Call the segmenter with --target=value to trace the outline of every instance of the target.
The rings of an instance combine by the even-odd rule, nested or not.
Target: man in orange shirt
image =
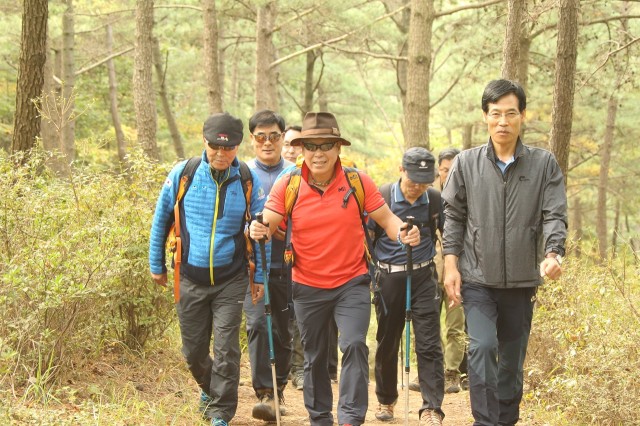
[[[364,250],[365,237],[355,196],[349,195],[350,187],[339,159],[341,146],[351,144],[341,136],[337,121],[331,112],[310,112],[304,117],[301,135],[292,141],[292,145],[302,145],[304,160],[301,172],[302,177],[296,202],[289,218],[292,222],[292,240],[295,256],[292,274],[294,308],[304,347],[305,369],[304,402],[309,414],[311,426],[333,426],[332,404],[333,398],[327,362],[328,321],[333,316],[340,332],[339,346],[343,354],[339,388],[338,421],[340,425],[360,425],[364,423],[368,404],[368,350],[366,338],[371,313],[368,266]],[[389,237],[401,244],[417,245],[420,241],[419,230],[415,228],[408,232],[405,223],[391,212],[371,179],[362,172],[358,172],[364,189],[364,211],[382,227]],[[265,225],[253,221],[250,227],[251,238],[259,240],[273,234],[285,215],[285,192],[290,178],[285,174],[273,187],[264,212]]]

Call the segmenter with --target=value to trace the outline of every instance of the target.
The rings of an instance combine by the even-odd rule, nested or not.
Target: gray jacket
[[[563,255],[567,229],[567,204],[563,175],[555,158],[549,151],[524,145],[518,140],[513,163],[509,165],[504,176],[497,165],[491,139],[487,145],[464,151],[455,158],[442,194],[445,217],[443,241],[443,255],[452,254],[459,257],[458,266],[463,282],[471,282],[490,287],[502,288],[531,287],[543,283],[539,273],[539,265],[546,253],[553,252]]]

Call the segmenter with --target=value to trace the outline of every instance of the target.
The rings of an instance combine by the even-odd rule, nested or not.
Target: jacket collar
[[[526,147],[522,142],[519,136],[516,143],[516,147],[514,155],[514,159],[518,158],[525,155],[528,151]],[[486,157],[495,162],[497,159],[491,138],[489,136],[489,140],[486,146]]]

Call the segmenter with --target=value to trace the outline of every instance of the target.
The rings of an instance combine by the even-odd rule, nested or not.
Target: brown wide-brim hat
[[[342,145],[348,146],[352,144],[342,137],[335,117],[332,113],[326,112],[307,112],[303,120],[301,134],[297,137],[291,140],[291,146],[300,146],[305,140],[321,138],[324,139],[340,141]]]

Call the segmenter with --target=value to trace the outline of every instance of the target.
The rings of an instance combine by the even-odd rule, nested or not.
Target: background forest
[[[525,143],[553,150],[567,178],[571,237],[564,278],[541,288],[527,366],[525,406],[547,424],[640,424],[640,364],[636,342],[640,341],[640,191],[638,184],[640,93],[640,3],[636,0],[498,0],[476,1],[438,0],[282,0],[278,1],[180,0],[175,2],[78,0],[0,2],[0,189],[3,194],[0,213],[0,418],[12,423],[28,422],[42,407],[75,413],[71,423],[96,423],[96,406],[106,423],[125,415],[136,392],[88,386],[73,376],[114,355],[133,363],[159,355],[181,364],[171,295],[158,291],[149,276],[147,256],[150,222],[160,185],[174,162],[200,153],[202,124],[210,113],[224,110],[247,121],[256,109],[269,108],[280,112],[289,124],[299,124],[306,111],[331,111],[337,115],[343,135],[353,143],[344,152],[380,184],[395,178],[403,149],[422,145],[437,153],[445,147],[469,148],[488,142],[479,102],[487,81],[505,76],[524,84],[528,97]],[[130,424],[167,424],[159,403],[150,415]],[[254,156],[246,139],[238,154],[244,160]]]

